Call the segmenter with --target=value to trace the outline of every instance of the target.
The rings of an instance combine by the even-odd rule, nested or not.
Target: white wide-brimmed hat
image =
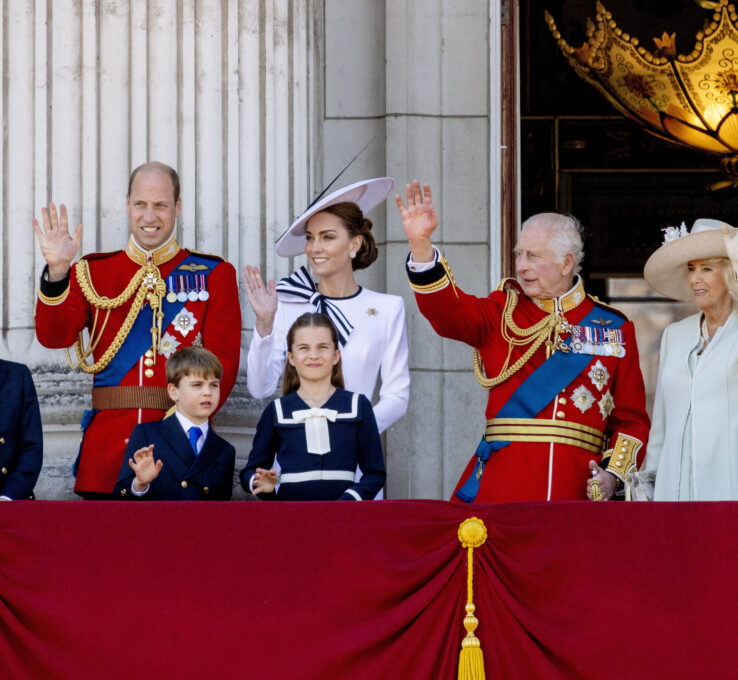
[[[328,207],[339,203],[348,202],[356,203],[364,215],[384,201],[394,185],[394,181],[390,176],[359,181],[337,190],[317,201],[298,217],[292,224],[279,238],[276,243],[276,253],[284,258],[303,254],[305,250],[305,230],[307,222],[312,216]]]
[[[719,220],[700,218],[694,222],[691,231],[687,232],[685,225],[664,229],[665,235],[664,244],[649,257],[644,269],[644,277],[650,286],[667,297],[677,300],[692,302],[694,298],[687,276],[687,262],[694,260],[700,260],[718,257],[728,257],[723,234],[723,227],[727,227],[732,232],[736,231],[732,226]]]

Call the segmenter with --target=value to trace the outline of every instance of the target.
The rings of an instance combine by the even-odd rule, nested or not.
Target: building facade
[[[464,290],[485,295],[503,271],[503,209],[515,211],[516,191],[502,191],[503,166],[517,152],[504,144],[504,104],[514,97],[501,78],[502,46],[514,3],[495,0],[203,0],[106,2],[85,0],[3,0],[0,32],[3,85],[0,95],[3,134],[0,140],[1,322],[0,357],[30,364],[41,402],[45,439],[45,462],[36,495],[43,499],[73,498],[71,468],[78,448],[80,415],[89,405],[91,377],[70,370],[64,351],[41,348],[34,335],[34,305],[43,261],[30,222],[50,200],[67,204],[72,222],[84,224],[82,253],[121,249],[127,240],[126,189],[129,170],[147,160],[160,160],[180,170],[183,206],[176,234],[181,245],[223,256],[238,268],[254,263],[274,279],[288,274],[302,259],[286,260],[275,256],[274,240],[361,148],[368,146],[336,184],[390,174],[401,193],[412,177],[431,183],[441,224],[437,238]],[[472,348],[438,338],[417,310],[403,271],[407,248],[393,200],[371,215],[381,257],[370,269],[360,273],[360,284],[405,296],[412,375],[409,414],[385,434],[389,498],[447,498],[482,432],[485,395],[472,374]],[[215,420],[220,433],[235,444],[242,467],[263,402],[251,398],[245,388],[245,357],[254,321],[243,290],[242,371],[231,398]]]

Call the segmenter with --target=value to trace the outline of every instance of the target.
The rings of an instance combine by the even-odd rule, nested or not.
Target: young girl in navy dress
[[[340,353],[335,327],[327,316],[319,313],[304,313],[292,325],[287,336],[288,355],[283,378],[283,397],[270,402],[259,421],[247,465],[240,475],[243,488],[262,499],[293,500],[368,500],[373,498],[382,487],[386,477],[380,438],[371,404],[365,396],[344,390]],[[357,465],[363,474],[359,482],[354,481]],[[280,476],[273,467],[276,456],[281,468]]]

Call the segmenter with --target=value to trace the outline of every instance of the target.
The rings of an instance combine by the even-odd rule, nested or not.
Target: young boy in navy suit
[[[235,460],[235,448],[215,433],[209,423],[209,418],[218,406],[222,365],[215,355],[202,347],[190,346],[177,351],[167,360],[166,371],[169,395],[176,405],[173,412],[160,421],[141,423],[134,428],[127,446],[125,459],[113,494],[115,499],[166,500],[231,500]]]

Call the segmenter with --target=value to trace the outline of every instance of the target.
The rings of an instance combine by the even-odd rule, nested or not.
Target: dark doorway
[[[712,192],[709,186],[724,179],[718,168],[720,157],[665,142],[618,113],[606,99],[575,74],[564,59],[544,20],[544,10],[550,11],[563,38],[574,47],[584,43],[587,17],[595,18],[596,0],[519,0],[520,87],[521,220],[541,211],[569,212],[579,218],[586,230],[584,279],[587,290],[621,309],[634,320],[650,403],[655,389],[660,336],[666,324],[695,310],[691,305],[677,304],[660,297],[641,278],[646,259],[664,241],[661,229],[686,223],[689,228],[698,217],[711,217],[738,226],[738,188]],[[676,31],[677,53],[691,53],[697,32],[714,13],[700,8],[694,0],[674,0],[668,3],[645,3],[632,0],[607,0],[603,3],[621,29],[637,38],[649,51],[655,47],[652,38]]]
[[[538,212],[552,210],[575,214],[587,228],[585,273],[590,290],[606,297],[606,278],[641,275],[646,259],[662,241],[662,228],[686,222],[689,227],[697,217],[711,217],[735,224],[738,219],[738,190],[711,192],[709,186],[723,178],[718,169],[719,157],[665,142],[618,113],[600,94],[575,74],[567,64],[545,22],[544,10],[549,10],[566,42],[577,46],[584,42],[587,17],[595,18],[595,0],[522,0],[520,7],[521,205],[522,219]],[[668,3],[644,3],[631,0],[609,0],[604,3],[621,29],[635,36],[648,49],[655,47],[651,37],[676,32],[678,53],[689,53],[694,47],[696,33],[713,13],[702,9],[692,0],[674,0]]]

